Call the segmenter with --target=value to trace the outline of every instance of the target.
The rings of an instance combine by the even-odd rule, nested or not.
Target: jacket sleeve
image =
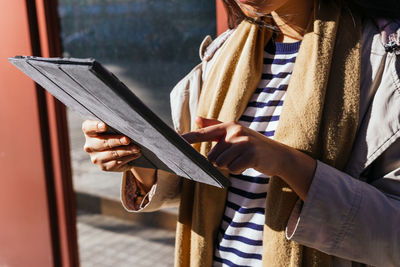
[[[286,231],[287,238],[309,247],[311,247],[331,255],[350,260],[376,266],[398,266],[400,259],[400,151],[400,138],[390,147],[393,153],[391,162],[387,163],[391,166],[391,171],[376,179],[370,184],[354,178],[349,175],[321,162],[317,162],[317,168],[305,202],[298,202],[290,216]]]
[[[148,203],[145,205],[140,205],[140,209],[136,209],[134,204],[136,200],[133,193],[131,192],[130,188],[134,182],[135,176],[130,172],[125,172],[122,179],[121,188],[121,201],[125,209],[130,212],[150,212],[165,208],[177,207],[179,204],[180,194],[181,178],[174,174],[160,170],[157,170],[156,175],[156,183],[150,190],[148,194],[144,197],[143,202],[148,199]]]

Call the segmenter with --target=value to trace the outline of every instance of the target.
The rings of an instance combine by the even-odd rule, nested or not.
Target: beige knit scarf
[[[289,145],[339,169],[344,168],[350,154],[357,127],[359,102],[361,51],[361,21],[346,9],[332,2],[322,1],[315,10],[313,22],[302,42],[288,89],[275,138],[279,142]],[[264,46],[271,38],[272,33],[244,20],[238,27],[233,35],[221,48],[203,86],[199,104],[198,115],[223,121],[238,121],[261,78]],[[216,238],[225,206],[226,191],[202,184],[196,184],[184,180],[177,232],[176,266],[211,266]],[[317,251],[286,240],[284,231],[290,214],[298,197],[279,177],[273,177],[270,182],[268,191],[263,241],[263,266],[330,266],[330,257]],[[211,148],[211,143],[203,143],[199,149],[204,156]]]

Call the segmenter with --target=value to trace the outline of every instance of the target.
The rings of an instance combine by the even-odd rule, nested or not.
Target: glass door
[[[94,58],[102,63],[121,80],[146,104],[169,125],[171,124],[169,101],[169,93],[175,84],[200,62],[198,51],[199,45],[206,35],[216,36],[216,17],[215,2],[206,0],[58,0],[58,11],[60,19],[63,57]],[[74,186],[78,207],[78,236],[82,266],[173,266],[174,229],[177,210],[170,210],[144,216],[128,214],[119,203],[119,191],[121,174],[101,172],[90,161],[88,156],[83,150],[84,139],[81,129],[82,118],[72,112],[68,111],[72,166]]]

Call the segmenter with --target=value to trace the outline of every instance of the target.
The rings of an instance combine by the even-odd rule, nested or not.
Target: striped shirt
[[[248,169],[239,175],[230,174],[232,185],[228,190],[228,195],[224,214],[219,233],[214,255],[214,266],[261,266],[262,254],[263,227],[265,219],[265,205],[269,178],[253,169]],[[269,138],[273,138],[279,119],[286,91],[298,51],[300,43],[275,43],[271,41],[266,45],[264,53],[264,61],[262,78],[244,113],[239,120],[241,124],[261,133]]]

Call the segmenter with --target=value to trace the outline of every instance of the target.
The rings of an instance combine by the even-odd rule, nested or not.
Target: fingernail
[[[195,122],[197,125],[198,126],[201,128],[202,128],[202,118],[198,116],[197,116],[195,120]]]
[[[133,147],[132,146],[131,151],[135,153],[139,153],[140,151],[141,150],[137,147]]]
[[[129,138],[125,137],[122,137],[120,140],[122,144],[126,145],[130,143],[130,142]]]
[[[104,123],[102,122],[100,122],[100,124],[99,122],[97,126],[98,130],[103,131],[104,131],[106,127]]]

